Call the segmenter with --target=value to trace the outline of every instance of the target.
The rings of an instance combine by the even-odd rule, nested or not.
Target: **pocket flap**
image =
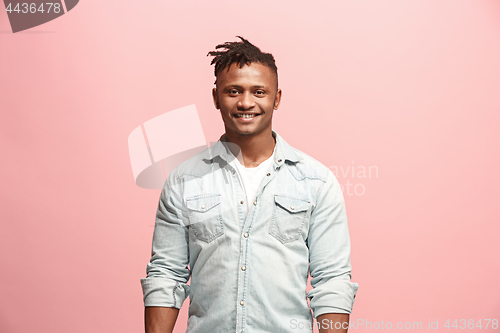
[[[303,212],[308,210],[310,205],[310,202],[306,200],[280,195],[275,195],[275,202],[280,206],[286,210],[291,213]]]
[[[206,212],[221,203],[220,194],[206,194],[204,195],[200,195],[186,199],[186,204],[187,208],[193,211],[202,212]]]

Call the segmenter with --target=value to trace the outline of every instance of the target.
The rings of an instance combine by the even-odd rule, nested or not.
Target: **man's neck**
[[[226,131],[226,141],[236,144],[240,149],[242,151],[237,151],[237,148],[230,145],[229,147],[232,153],[239,158],[242,163],[246,167],[255,167],[267,159],[273,154],[274,148],[276,143],[271,131],[259,135],[250,135],[246,136],[240,135],[229,135]],[[242,157],[243,161],[241,161]]]

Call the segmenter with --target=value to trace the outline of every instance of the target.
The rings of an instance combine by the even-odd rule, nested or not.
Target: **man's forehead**
[[[243,79],[251,79],[251,78],[262,81],[264,85],[266,84],[272,85],[276,83],[277,78],[273,70],[268,66],[259,62],[250,62],[252,63],[247,63],[240,67],[238,63],[233,63],[225,68],[219,73],[218,77],[217,82],[230,80]]]

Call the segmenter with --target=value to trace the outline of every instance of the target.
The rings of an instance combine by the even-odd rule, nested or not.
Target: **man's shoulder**
[[[331,171],[328,167],[316,159],[302,151],[288,144],[287,143],[287,148],[294,152],[299,158],[298,162],[290,165],[294,167],[297,171],[296,179],[298,176],[302,178],[317,179],[326,182],[328,175]]]
[[[208,162],[206,159],[207,153],[210,149],[210,146],[202,151],[197,153],[193,156],[184,161],[177,165],[177,167],[172,171],[172,175],[175,177],[186,175],[200,176],[208,172],[211,167],[211,163],[206,163]]]
[[[190,175],[196,177],[201,177],[209,172],[212,168],[212,160],[214,153],[215,146],[221,142],[217,142],[216,145],[210,146],[190,157],[186,160],[178,164],[171,173],[170,176],[171,177],[177,178],[181,176]]]

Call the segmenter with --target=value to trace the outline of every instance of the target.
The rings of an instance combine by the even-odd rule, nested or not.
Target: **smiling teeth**
[[[236,117],[243,118],[251,118],[256,116],[256,114],[240,114],[235,116],[238,116]]]

